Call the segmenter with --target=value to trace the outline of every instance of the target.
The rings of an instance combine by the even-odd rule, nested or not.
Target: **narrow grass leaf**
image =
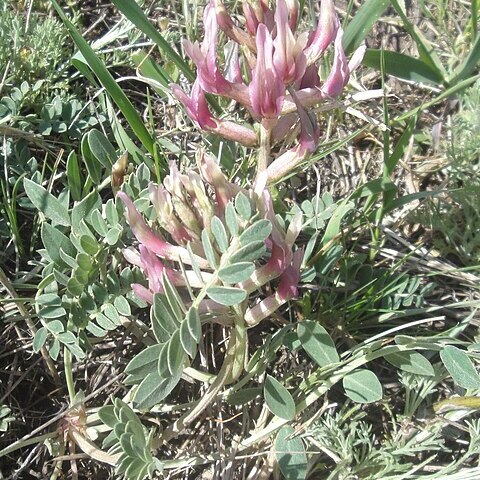
[[[195,76],[185,61],[170,45],[159,32],[157,28],[152,25],[143,11],[137,3],[130,0],[112,0],[112,2],[125,16],[130,21],[138,28],[149,38],[156,43],[165,56],[174,63],[177,67],[185,76],[189,80],[193,82],[195,80]]]
[[[274,377],[267,375],[264,386],[264,396],[266,404],[269,410],[275,415],[286,420],[292,420],[295,416],[296,410],[294,401],[289,391],[278,381]]]
[[[351,211],[354,207],[354,203],[344,200],[346,201],[341,202],[338,207],[334,212],[328,223],[328,224],[321,242],[323,246],[333,239],[340,231],[342,221],[346,214]]]
[[[378,401],[381,399],[383,394],[381,385],[376,375],[369,370],[363,369],[358,369],[345,376],[343,380],[343,386],[348,397],[355,402],[360,403],[370,403]]]
[[[28,197],[35,207],[45,215],[49,219],[53,221],[54,223],[65,226],[70,226],[70,217],[66,206],[62,203],[42,186],[26,178],[24,180],[24,188]]]
[[[456,70],[453,79],[449,80],[449,83],[453,85],[454,84],[469,77],[480,62],[480,35],[478,35],[470,51],[464,61]]]
[[[80,170],[79,164],[76,153],[72,150],[69,155],[67,159],[66,168],[67,178],[68,184],[72,198],[75,202],[81,200],[82,196],[82,186],[83,182]]]
[[[106,90],[122,112],[133,131],[142,144],[150,154],[154,155],[155,151],[155,142],[145,126],[139,114],[124,92],[117,83],[103,63],[90,46],[77,30],[67,17],[59,5],[56,0],[52,0],[52,4],[68,30],[75,43],[81,52],[90,67]],[[128,2],[129,5],[137,5],[133,2]]]
[[[430,65],[433,69],[437,71],[442,80],[442,84],[447,77],[447,73],[441,61],[432,44],[426,38],[418,27],[409,20],[404,10],[398,0],[390,0],[393,6],[402,20],[404,27],[413,39],[415,41],[421,60]]]
[[[308,462],[304,444],[299,436],[294,436],[295,432],[294,428],[288,425],[284,425],[279,431],[275,440],[274,449],[277,461],[282,474],[286,480],[305,480],[308,470]]]
[[[368,0],[364,2],[346,28],[343,38],[343,46],[347,55],[351,54],[363,42],[375,23],[390,3],[390,0]]]
[[[448,345],[440,353],[440,357],[447,370],[456,384],[463,388],[480,388],[480,378],[469,356],[462,350],[454,346]]]
[[[436,85],[441,85],[443,81],[442,75],[428,64],[423,61],[404,54],[393,51],[387,51],[383,50],[384,73],[399,78],[420,83],[424,83]],[[377,70],[381,70],[381,59],[382,51],[375,49],[367,49],[363,60],[363,64]]]

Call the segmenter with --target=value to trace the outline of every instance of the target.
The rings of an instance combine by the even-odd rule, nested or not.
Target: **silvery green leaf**
[[[295,403],[289,391],[279,382],[274,377],[267,375],[264,386],[264,396],[267,407],[274,415],[287,420],[292,420],[295,416],[296,410]]]
[[[116,160],[117,155],[113,146],[112,145],[103,133],[96,129],[91,129],[87,136],[88,145],[90,152],[101,165],[109,170],[113,164]]]
[[[250,219],[252,215],[252,210],[250,201],[246,195],[242,192],[239,192],[235,199],[235,206],[236,210],[241,217],[246,221]]]
[[[343,385],[346,395],[355,402],[360,403],[372,403],[381,400],[383,394],[382,391],[382,387],[376,375],[369,370],[363,369],[358,369],[346,375],[343,379]]]
[[[255,265],[251,262],[239,262],[226,266],[219,270],[218,275],[221,280],[225,283],[233,284],[242,282],[246,280],[252,275],[255,270]]]
[[[113,330],[117,327],[116,326],[115,323],[104,314],[100,312],[98,313],[97,313],[95,317],[96,321],[100,327],[108,331]]]
[[[164,271],[162,278],[165,294],[165,298],[166,298],[171,310],[173,317],[176,321],[177,328],[183,320],[186,312],[185,306],[177,290],[168,276]]]
[[[121,227],[117,226],[108,230],[107,235],[106,233],[105,239],[109,245],[113,246],[114,245],[118,242],[122,233],[122,231]]]
[[[58,356],[60,352],[60,342],[56,339],[55,338],[48,349],[50,357],[54,360],[57,360]]]
[[[35,301],[38,305],[51,306],[61,306],[62,302],[60,296],[56,293],[46,293],[37,297]]]
[[[158,344],[149,346],[143,350],[132,359],[128,364],[125,370],[126,374],[142,377],[144,377],[149,374],[157,371],[157,366],[160,355],[162,350],[165,346],[165,344]]]
[[[44,327],[40,327],[35,334],[33,342],[33,349],[35,353],[38,353],[45,344],[46,340],[48,336],[48,330]]]
[[[185,322],[187,323],[190,334],[194,340],[198,343],[201,337],[201,324],[197,308],[191,307],[188,312],[186,318]]]
[[[187,243],[187,248],[189,255],[191,263],[192,269],[200,282],[203,284],[204,282],[201,271],[196,260],[194,255],[191,249],[190,242],[188,245]]]
[[[42,308],[38,313],[38,315],[42,318],[46,319],[65,318],[67,314],[65,309],[63,307],[59,306],[49,306]]]
[[[182,373],[181,368],[174,376],[162,377],[156,372],[148,374],[136,390],[134,396],[134,401],[135,407],[141,410],[146,410],[160,403],[173,389],[178,383]]]
[[[92,256],[96,255],[100,247],[97,241],[93,238],[87,235],[82,235],[80,238],[80,242],[81,246],[86,253]]]
[[[47,323],[46,324],[46,328],[53,334],[57,334],[61,333],[65,330],[64,326],[62,322],[58,320],[54,320]]]
[[[226,252],[229,246],[228,238],[227,233],[223,224],[218,217],[214,216],[211,221],[211,226],[210,224],[211,231],[219,248],[222,253]]]
[[[131,311],[130,306],[128,302],[125,297],[121,296],[117,296],[114,300],[114,305],[120,315],[129,316],[131,315]]]
[[[62,250],[70,256],[75,255],[76,250],[69,238],[66,236],[55,227],[46,222],[43,222],[41,230],[41,237],[44,245],[52,261],[58,265],[62,265],[64,264],[60,255],[60,250]]]
[[[89,218],[89,221],[92,226],[95,230],[100,236],[104,237],[107,235],[108,229],[107,225],[100,212],[98,209],[94,209]]]
[[[202,243],[204,251],[206,258],[210,265],[211,266],[215,268],[218,266],[218,259],[217,255],[214,250],[209,236],[207,230],[204,229],[201,234]]]
[[[232,202],[229,202],[226,207],[225,210],[225,221],[228,228],[232,237],[234,237],[238,236],[239,230],[239,226],[235,209]]]
[[[188,327],[186,318],[182,323],[180,327],[180,339],[183,350],[192,358],[195,357],[197,344],[196,339],[192,335]]]
[[[265,243],[262,241],[256,241],[244,246],[238,250],[230,257],[230,261],[233,265],[235,263],[242,262],[253,261],[258,259],[265,254],[266,250]]]
[[[448,345],[440,353],[440,357],[447,370],[456,384],[463,388],[480,388],[480,378],[474,365],[468,355],[462,350],[454,346]]]
[[[298,324],[297,333],[303,348],[312,359],[321,367],[329,365],[333,363],[339,362],[339,357],[333,341],[326,330],[317,321],[305,320]]]
[[[175,328],[175,326],[172,327],[173,320],[170,319],[170,315],[171,314],[167,313],[168,317],[164,321],[164,317],[162,316],[162,312],[165,312],[164,306],[160,298],[160,294],[154,294],[154,301],[153,305],[150,310],[151,324],[157,341],[162,342],[167,342]]]
[[[44,215],[55,223],[65,226],[70,226],[70,218],[67,207],[62,203],[42,186],[26,178],[24,180],[24,188],[28,197],[35,207],[44,214]]]
[[[167,364],[170,375],[174,376],[177,372],[182,370],[183,363],[185,358],[185,354],[180,340],[180,332],[178,329],[172,336],[169,341],[167,345],[168,350],[167,359]]]
[[[119,221],[119,217],[118,212],[116,208],[115,203],[112,199],[109,199],[106,204],[105,207],[105,213],[108,223],[112,226],[113,226],[117,225]]]
[[[245,300],[247,295],[245,290],[239,288],[229,287],[212,286],[208,288],[206,292],[208,297],[220,304],[227,306],[231,306],[240,304],[241,302]]]
[[[286,425],[279,430],[275,442],[274,449],[280,470],[286,480],[303,480],[306,478],[308,469],[308,462],[303,441],[297,436],[295,436],[295,431],[293,427]]]
[[[270,221],[266,219],[262,219],[257,221],[247,228],[240,236],[239,240],[241,245],[247,245],[253,242],[264,241],[270,234],[272,230],[272,226]]]

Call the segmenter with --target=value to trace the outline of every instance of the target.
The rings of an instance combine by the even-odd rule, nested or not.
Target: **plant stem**
[[[267,169],[270,155],[271,147],[271,137],[272,127],[271,123],[268,119],[264,119],[260,125],[260,144],[258,152],[257,163],[257,168],[256,177],[258,178],[259,175]]]
[[[73,405],[75,397],[75,391],[73,375],[72,368],[72,354],[68,348],[64,346],[64,367],[65,375],[69,396],[70,401],[70,405]]]
[[[236,334],[234,329],[230,336],[224,361],[219,373],[202,398],[193,408],[181,417],[165,430],[161,436],[154,441],[153,447],[157,448],[165,442],[167,442],[179,434],[194,420],[196,419],[215,398],[220,390],[225,384],[231,375],[236,353]]]

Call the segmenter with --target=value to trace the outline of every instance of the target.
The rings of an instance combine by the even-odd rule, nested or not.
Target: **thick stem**
[[[263,172],[267,169],[269,161],[271,149],[271,134],[273,126],[271,120],[267,119],[263,119],[260,125],[260,144],[258,152],[257,163],[257,170],[256,174],[257,178]]]
[[[76,395],[75,391],[72,367],[72,354],[68,348],[64,346],[64,369],[67,386],[69,397],[70,402],[70,406],[72,406],[74,402],[75,396]]]
[[[226,383],[231,375],[232,370],[236,354],[236,332],[232,331],[228,344],[226,355],[222,366],[219,373],[202,398],[194,407],[180,418],[164,431],[161,437],[157,439],[157,444],[153,448],[158,448],[162,443],[167,442],[179,434],[194,420],[212,403],[221,389]]]

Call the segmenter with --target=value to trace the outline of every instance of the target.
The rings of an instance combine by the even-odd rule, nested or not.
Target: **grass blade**
[[[437,71],[438,75],[442,77],[444,83],[447,77],[447,73],[439,57],[430,42],[425,37],[416,25],[413,25],[407,17],[403,9],[397,0],[390,0],[393,6],[402,20],[404,27],[411,36],[415,42],[421,59],[433,69]]]
[[[480,36],[477,36],[472,48],[464,62],[457,68],[455,77],[448,82],[453,85],[459,81],[463,80],[469,76],[480,62]]]
[[[351,53],[360,46],[360,45],[366,37],[376,21],[385,10],[389,4],[391,0],[367,0],[361,7],[346,28],[343,39],[343,46],[347,55]]]
[[[384,61],[384,72],[389,75],[404,79],[421,83],[427,83],[437,85],[442,84],[444,79],[437,71],[423,61],[394,51],[383,51]],[[381,50],[373,49],[367,49],[363,61],[364,65],[379,70],[381,69]]]
[[[154,145],[155,141],[146,128],[141,118],[133,105],[112,76],[104,64],[66,16],[56,0],[52,0],[53,5],[69,32],[72,38],[87,62],[90,68],[95,74],[125,117],[133,131],[146,149],[150,154],[154,155]]]
[[[160,49],[177,67],[185,76],[189,80],[193,82],[196,79],[194,74],[185,61],[169,44],[151,23],[145,14],[137,3],[131,0],[112,0],[112,2],[125,16],[130,21],[154,42],[157,44]]]

